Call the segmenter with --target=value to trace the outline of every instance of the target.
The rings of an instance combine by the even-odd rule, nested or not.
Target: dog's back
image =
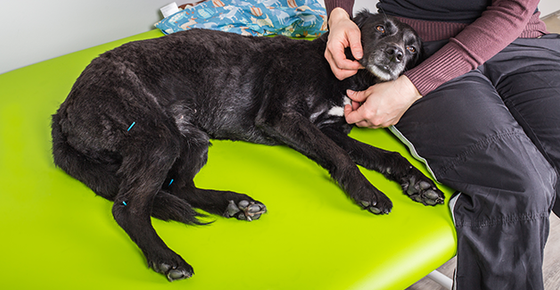
[[[323,56],[324,39],[314,41],[296,40],[283,37],[267,38],[244,37],[234,34],[194,29],[160,38],[130,43],[103,54],[92,62],[80,76],[67,99],[58,112],[61,119],[80,118],[79,125],[77,120],[66,130],[75,130],[82,125],[84,130],[105,134],[102,144],[91,144],[95,147],[113,151],[121,133],[133,123],[140,124],[143,119],[151,123],[159,113],[160,117],[171,117],[181,130],[188,130],[192,126],[202,129],[212,139],[237,139],[257,143],[278,144],[255,126],[255,121],[264,102],[274,102],[281,106],[287,106],[319,121],[320,113],[327,113],[331,106],[341,106],[343,92],[332,87],[334,78]],[[69,140],[75,147],[83,147],[88,141],[99,142],[87,137],[75,141]],[[336,98],[329,99],[333,92],[337,94]],[[79,117],[71,115],[79,110]]]

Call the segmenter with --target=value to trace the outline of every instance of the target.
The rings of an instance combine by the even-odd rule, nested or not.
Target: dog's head
[[[407,69],[414,67],[420,59],[421,41],[419,36],[410,26],[399,21],[393,17],[380,14],[373,14],[367,11],[362,11],[357,14],[353,20],[361,30],[362,43],[364,55],[360,62],[367,70],[382,81],[387,81],[396,79]]]

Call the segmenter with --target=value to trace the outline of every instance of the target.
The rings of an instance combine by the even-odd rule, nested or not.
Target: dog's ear
[[[374,14],[370,13],[368,9],[363,9],[358,12],[353,19],[353,20],[357,25],[360,29],[365,24],[370,17],[374,16]]]

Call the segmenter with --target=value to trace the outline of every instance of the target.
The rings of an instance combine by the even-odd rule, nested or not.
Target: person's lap
[[[552,34],[539,39],[519,39],[509,46],[501,53],[489,61],[485,66],[485,74],[496,84],[496,88],[511,113],[524,130],[527,135],[556,171],[560,173],[560,35]],[[556,215],[560,214],[560,202],[555,207]],[[556,185],[557,196],[560,196],[560,186]]]
[[[458,237],[458,260],[457,283],[470,281],[474,289],[486,286],[492,289],[523,289],[529,286],[542,289],[541,269],[542,253],[548,233],[548,216],[555,198],[556,171],[551,168],[549,161],[557,169],[560,162],[560,88],[560,54],[549,48],[534,45],[535,40],[522,40],[513,44],[479,69],[444,84],[414,104],[395,127],[414,146],[414,150],[427,161],[428,165],[439,181],[462,192],[453,207]],[[560,39],[554,41],[560,45]]]

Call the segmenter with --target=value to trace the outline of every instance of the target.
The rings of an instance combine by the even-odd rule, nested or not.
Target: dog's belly
[[[255,114],[249,105],[238,99],[230,98],[220,103],[210,102],[206,105],[197,107],[193,105],[189,106],[181,102],[172,106],[172,114],[176,124],[180,131],[185,135],[190,135],[193,130],[199,130],[205,134],[211,139],[226,140],[238,140],[261,144],[274,145],[279,144],[255,125]]]
[[[206,133],[210,139],[227,140],[239,140],[253,143],[269,145],[281,145],[285,143],[277,140],[276,136],[272,136],[259,124],[257,115],[260,108],[255,107],[255,104],[260,102],[243,97],[235,96],[229,96],[225,102],[223,97],[219,106],[214,106],[197,108],[182,106],[173,110],[173,115],[176,123],[180,131],[184,133],[188,133],[195,127]],[[344,121],[344,105],[352,103],[349,98],[345,97],[342,105],[334,105],[319,99],[318,103],[305,108],[300,115],[319,128],[336,125],[343,127],[351,127]],[[347,131],[347,128],[342,128],[341,131]],[[283,113],[279,112],[272,112],[280,115]],[[208,102],[212,104],[218,104],[215,102]]]

